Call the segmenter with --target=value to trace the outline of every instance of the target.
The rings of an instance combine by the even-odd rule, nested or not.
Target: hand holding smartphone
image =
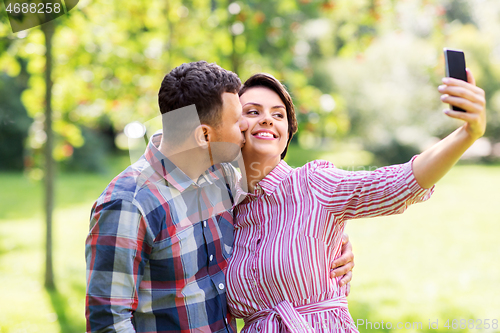
[[[465,58],[463,51],[457,50],[453,50],[445,48],[444,50],[445,60],[446,73],[446,77],[450,77],[462,80],[467,82],[467,78]],[[451,106],[452,110],[466,112],[464,109],[455,106]]]

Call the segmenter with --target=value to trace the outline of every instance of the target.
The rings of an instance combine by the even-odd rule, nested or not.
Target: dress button
[[[223,290],[224,288],[224,284],[222,283],[221,282],[218,286],[220,290]]]
[[[213,255],[210,255],[210,258],[209,258],[211,262],[213,259]]]

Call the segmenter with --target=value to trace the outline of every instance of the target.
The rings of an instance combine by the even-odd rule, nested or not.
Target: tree
[[[53,21],[49,21],[41,26],[45,39],[45,45],[46,49],[45,58],[46,62],[45,75],[45,130],[47,139],[45,145],[45,207],[46,229],[46,251],[45,274],[45,286],[47,289],[54,290],[55,286],[53,269],[52,236],[52,221],[54,205],[54,170],[53,147],[52,112],[52,89],[53,85],[52,76],[52,42],[55,26]]]

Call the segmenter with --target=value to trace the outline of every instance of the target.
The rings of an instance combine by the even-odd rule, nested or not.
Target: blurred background
[[[488,126],[486,134],[466,154],[459,164],[439,183],[431,201],[410,208],[403,216],[349,222],[347,229],[354,247],[356,265],[349,302],[352,315],[362,331],[394,331],[397,322],[422,322],[422,326],[404,329],[409,332],[468,331],[489,319],[489,332],[499,331],[500,314],[500,277],[498,236],[500,232],[500,2],[496,0],[282,0],[278,1],[166,0],[83,0],[67,15],[45,25],[12,34],[3,3],[0,18],[0,296],[0,332],[84,332],[85,263],[84,248],[91,205],[113,177],[130,164],[128,140],[144,134],[136,122],[145,123],[159,115],[156,96],[163,76],[181,63],[200,60],[214,62],[237,73],[243,81],[255,72],[269,72],[282,81],[293,95],[300,127],[287,156],[288,163],[296,167],[316,158],[326,159],[347,170],[371,170],[384,165],[405,162],[461,125],[448,118],[441,111],[449,106],[440,103],[437,87],[444,74],[443,47],[464,49],[467,63],[487,97]],[[393,328],[370,326],[365,322],[392,322]]]

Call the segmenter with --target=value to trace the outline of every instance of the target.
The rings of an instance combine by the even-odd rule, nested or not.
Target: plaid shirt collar
[[[218,180],[219,176],[216,170],[218,169],[215,165],[211,167],[201,175],[196,182],[189,177],[163,154],[158,149],[161,141],[162,135],[161,133],[155,133],[150,139],[148,146],[144,155],[147,161],[156,172],[160,175],[171,185],[179,191],[182,192],[191,187],[195,188],[207,186],[213,184],[213,179]]]

